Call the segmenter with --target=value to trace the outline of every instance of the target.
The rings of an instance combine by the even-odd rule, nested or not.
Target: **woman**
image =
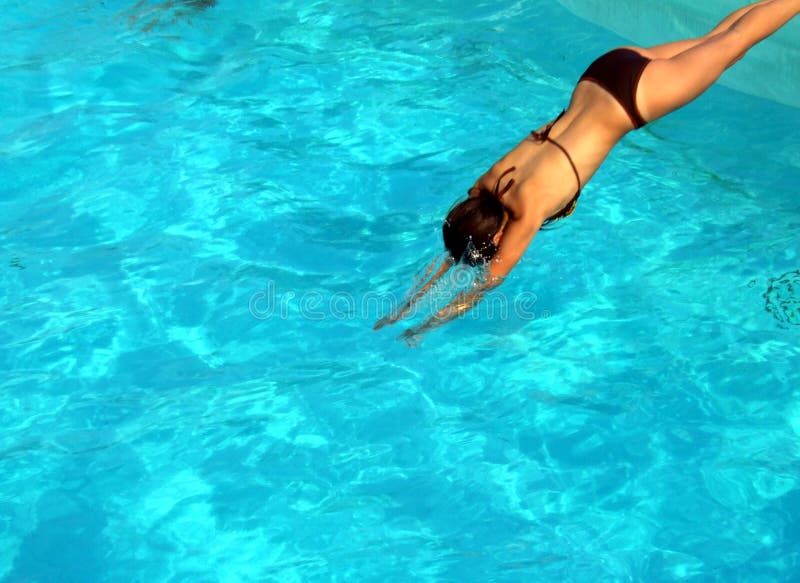
[[[399,311],[379,321],[375,329],[396,321],[449,269],[458,262],[488,265],[485,280],[468,292],[460,293],[452,303],[421,325],[408,330],[401,336],[412,344],[425,331],[459,316],[477,303],[488,289],[500,284],[523,255],[533,238],[542,226],[571,214],[583,187],[592,177],[613,147],[624,135],[689,103],[711,86],[725,70],[741,58],[750,48],[776,31],[800,12],[800,0],[764,0],[742,8],[731,14],[707,35],[648,48],[622,47],[602,56],[589,66],[575,87],[568,108],[554,120],[529,135],[491,167],[468,191],[468,198],[453,208],[443,224],[443,237],[450,256],[442,265],[432,264],[428,271],[428,278]]]

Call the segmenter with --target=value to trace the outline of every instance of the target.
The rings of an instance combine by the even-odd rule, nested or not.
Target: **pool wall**
[[[699,36],[709,31],[725,16],[745,4],[737,0],[710,0],[700,3],[690,0],[674,0],[667,2],[650,2],[646,0],[628,0],[613,2],[595,2],[591,0],[560,0],[561,4],[578,16],[606,28],[639,45],[647,46],[680,39]],[[800,107],[800,17],[751,50],[745,58],[724,74],[720,82],[728,87],[795,107]]]

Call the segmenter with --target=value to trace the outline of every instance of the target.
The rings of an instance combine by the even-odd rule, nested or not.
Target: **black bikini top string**
[[[559,114],[557,118],[548,124],[542,132],[532,131],[531,134],[535,141],[542,142],[546,141],[559,148],[566,157],[572,168],[578,184],[578,188],[576,196],[580,193],[582,186],[580,176],[576,166],[570,155],[562,145],[553,139],[549,137],[550,132],[552,128],[561,118],[565,114],[565,110]]]
[[[582,187],[580,176],[576,166],[568,152],[563,146],[553,139],[548,136],[552,128],[561,118],[565,113],[565,109],[553,121],[548,124],[542,132],[532,131],[531,135],[537,142],[548,142],[559,148],[566,157],[572,168],[578,184],[578,189],[572,203],[573,209],[575,202],[581,191]],[[492,194],[499,199],[512,188],[515,182],[513,178],[500,190],[500,184],[503,178],[510,173],[516,170],[516,166],[511,166],[502,173],[497,180],[494,190]]]
[[[546,125],[544,131],[538,132],[535,130],[530,133],[537,141],[550,141],[549,135],[552,128],[563,116],[566,112],[566,110],[562,110],[562,111],[556,118]]]
[[[516,166],[511,166],[502,173],[499,177],[496,183],[493,194],[496,198],[500,199],[512,187],[515,182],[513,178],[508,182],[502,190],[500,190],[500,183],[503,178],[510,173],[516,170]]]

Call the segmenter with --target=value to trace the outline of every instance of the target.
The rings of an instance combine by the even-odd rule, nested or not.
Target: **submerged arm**
[[[517,220],[509,222],[501,239],[497,253],[491,261],[485,277],[482,281],[476,282],[471,290],[459,293],[448,305],[420,325],[407,329],[400,337],[410,344],[414,344],[418,342],[421,335],[430,330],[446,323],[466,313],[481,301],[486,292],[500,285],[522,256],[544,221],[538,219],[533,221]]]
[[[440,326],[466,313],[481,301],[486,292],[502,283],[503,277],[492,278],[490,276],[484,281],[476,282],[472,290],[459,292],[451,302],[438,312],[421,324],[407,329],[399,336],[410,344],[415,344],[423,334],[430,330]]]
[[[413,305],[417,301],[427,292],[434,283],[452,267],[453,263],[452,259],[448,257],[441,264],[431,278],[431,275],[439,262],[439,258],[435,259],[428,267],[425,274],[421,279],[419,283],[419,287],[415,290],[412,288],[408,295],[409,298],[403,306],[396,312],[382,318],[374,325],[373,329],[378,330],[386,325],[391,325],[399,319],[403,317]]]

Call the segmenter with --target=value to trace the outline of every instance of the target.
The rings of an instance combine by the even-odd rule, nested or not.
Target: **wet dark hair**
[[[492,240],[502,226],[505,213],[503,205],[498,198],[488,191],[484,191],[477,195],[459,203],[449,212],[443,224],[442,230],[445,245],[451,256],[457,262],[462,261],[472,266],[490,261],[497,251],[497,247]]]

